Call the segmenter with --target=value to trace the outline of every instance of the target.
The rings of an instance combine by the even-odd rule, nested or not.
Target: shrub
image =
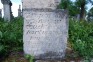
[[[89,58],[93,56],[93,22],[80,21],[70,20],[70,22],[69,26],[70,24],[69,29],[69,41],[71,42],[73,50],[76,52],[77,52],[77,53],[80,57]]]
[[[16,18],[10,22],[4,22],[4,20],[2,19],[0,19],[0,56],[2,52],[3,54],[4,52],[2,51],[5,51],[7,53],[10,51],[14,50],[15,48],[16,50],[21,48],[22,50],[23,40],[22,42],[23,32],[23,19],[21,18]]]

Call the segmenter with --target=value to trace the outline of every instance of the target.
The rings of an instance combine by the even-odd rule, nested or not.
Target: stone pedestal
[[[11,8],[12,4],[10,0],[1,0],[2,4],[3,4],[4,12],[4,20],[6,21],[10,21],[12,19],[12,15]]]
[[[23,0],[23,9],[24,25],[24,30],[23,28],[24,32],[23,38],[24,46],[24,50],[25,54],[28,54],[32,56],[37,60],[60,60],[64,58],[67,44],[68,32],[68,18],[67,11],[62,10],[58,9],[56,9],[57,7],[57,3],[58,5],[59,0],[58,1],[56,0],[57,1],[53,0]]]

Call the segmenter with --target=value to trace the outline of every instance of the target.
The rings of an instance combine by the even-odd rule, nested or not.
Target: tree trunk
[[[80,20],[84,20],[85,19],[84,14],[85,16],[85,3],[84,1],[81,5],[80,16]]]

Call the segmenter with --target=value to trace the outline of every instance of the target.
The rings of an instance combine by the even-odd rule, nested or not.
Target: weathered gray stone
[[[19,5],[18,13],[18,17],[22,16],[21,5]]]
[[[52,6],[54,7],[49,7],[48,4],[51,5],[49,4],[54,3],[55,0],[27,0],[23,0],[23,9],[24,25],[24,33],[23,37],[24,45],[24,50],[25,54],[29,54],[35,57],[35,59],[41,59],[41,60],[43,59],[48,60],[46,59],[53,60],[59,60],[64,58],[67,44],[68,32],[68,20],[67,11],[57,9],[53,9],[57,7]],[[40,7],[40,3],[44,4],[43,5],[43,6],[41,5]],[[56,4],[55,2],[54,6]],[[56,0],[57,1],[59,0]],[[34,6],[31,6],[32,5]]]
[[[10,21],[11,20],[13,15],[12,16],[11,8],[12,4],[10,0],[1,0],[2,4],[3,4],[4,12],[4,20],[7,21],[5,20]]]
[[[0,16],[2,19],[2,9],[0,9]]]
[[[45,8],[56,9],[58,4],[62,1],[60,0],[22,0],[23,2],[23,9],[28,8]]]
[[[93,62],[93,59],[90,61]]]

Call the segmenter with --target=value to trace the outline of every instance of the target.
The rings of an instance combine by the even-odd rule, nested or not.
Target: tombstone
[[[50,62],[50,60],[61,60],[65,57],[66,49],[67,45],[68,31],[68,18],[67,11],[59,9],[56,9],[58,4],[60,3],[60,0],[22,0],[23,4],[23,9],[24,25],[23,39],[24,45],[24,50],[25,54],[27,54],[33,56],[36,61],[36,62],[40,62],[37,60],[49,60],[48,62]]]
[[[0,9],[0,16],[2,19],[2,9]]]
[[[80,14],[77,14],[76,16],[76,20],[79,21],[80,19]]]
[[[12,4],[10,0],[1,0],[2,4],[3,4],[4,12],[4,20],[6,21],[10,21],[11,20],[13,15],[12,16],[11,8]]]
[[[19,5],[18,13],[18,17],[22,16],[21,7],[21,5]]]

